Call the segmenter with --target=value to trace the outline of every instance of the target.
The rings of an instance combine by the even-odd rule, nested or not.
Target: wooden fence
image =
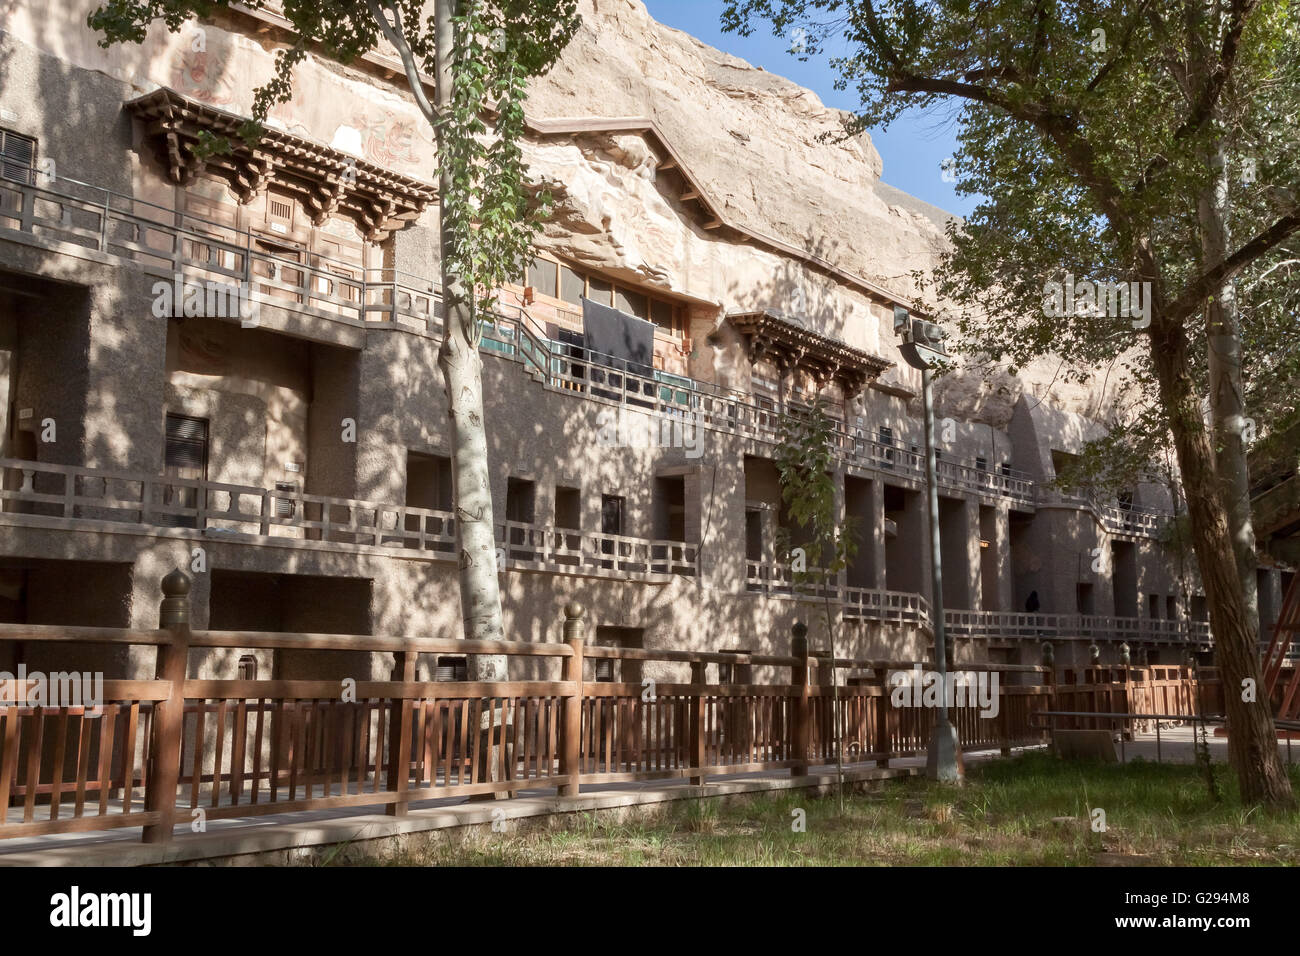
[[[809,655],[804,637],[796,630],[792,657],[585,646],[581,607],[567,607],[562,643],[487,642],[374,636],[195,631],[189,627],[189,579],[177,570],[165,578],[158,631],[0,624],[0,641],[156,647],[156,679],[104,681],[101,707],[49,700],[34,704],[25,687],[7,686],[0,713],[0,838],[142,826],[145,842],[167,842],[177,824],[296,811],[382,806],[388,814],[403,815],[412,801],[550,789],[572,796],[584,785],[677,778],[700,782],[713,775],[780,769],[799,776],[837,759],[878,762],[925,753],[936,711],[931,707],[893,705],[889,675],[918,662],[836,660],[846,680],[838,689],[827,685],[829,661]],[[997,716],[982,716],[973,699],[950,710],[965,750],[1002,749],[1045,741],[1036,715],[1049,709],[1170,710],[1190,699],[1171,690],[1182,676],[1123,681],[1104,693],[1097,683],[1058,685],[1047,667],[963,664],[961,670],[1000,672]],[[192,679],[186,672],[192,650],[219,649],[311,651],[322,660],[340,652],[391,652],[396,662],[393,681]],[[419,654],[501,654],[538,669],[546,658],[559,680],[486,682],[415,680]],[[592,681],[600,660],[689,664],[689,683]],[[755,667],[789,669],[788,683],[707,683],[711,663],[745,674]]]
[[[1222,686],[1215,668],[1184,665],[1160,665],[1138,666],[1116,665],[1060,670],[1055,688],[1053,709],[1066,712],[1181,715],[1190,719],[1201,714],[1223,714]],[[1055,725],[1061,729],[1092,729],[1111,726],[1114,721],[1100,721],[1086,717],[1056,718]],[[1137,729],[1145,730],[1149,722],[1139,719],[1132,722]]]

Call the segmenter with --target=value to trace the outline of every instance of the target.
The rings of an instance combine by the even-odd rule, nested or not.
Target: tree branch
[[[1121,204],[1122,194],[1118,185],[1101,171],[1094,149],[1085,137],[1079,134],[1077,121],[1059,110],[1038,102],[1019,104],[986,87],[948,79],[904,74],[888,83],[886,89],[891,92],[916,92],[955,96],[997,107],[1014,117],[1030,124],[1056,145],[1072,168],[1092,191],[1099,205],[1114,227],[1128,226],[1129,220]]]
[[[1173,139],[1175,143],[1180,142],[1200,130],[1210,119],[1235,66],[1242,32],[1246,21],[1257,6],[1259,0],[1233,0],[1228,24],[1216,63],[1209,73],[1199,95],[1194,101],[1188,116],[1176,130]],[[1141,194],[1151,182],[1156,174],[1169,165],[1169,156],[1163,153],[1152,159],[1135,184],[1133,191],[1135,195]]]
[[[1235,252],[1191,282],[1165,312],[1170,322],[1181,322],[1199,308],[1208,296],[1214,294],[1228,281],[1261,256],[1300,230],[1300,206],[1297,206],[1241,247]]]
[[[369,9],[383,34],[399,55],[410,88],[419,109],[431,125],[436,125],[437,113],[427,98],[418,66],[404,34],[400,12],[395,4],[386,0],[382,9],[378,0],[366,0]],[[384,10],[390,11],[393,16],[393,23],[389,22]]]
[[[1142,18],[1147,3],[1143,1],[1124,35],[1116,54],[1102,66],[1086,88],[1089,93],[1093,92],[1113,70],[1123,58],[1127,52],[1138,23]]]

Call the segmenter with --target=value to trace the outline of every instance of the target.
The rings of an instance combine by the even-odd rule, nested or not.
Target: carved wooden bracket
[[[250,203],[266,190],[274,179],[275,157],[260,150],[255,150],[235,168],[235,180],[231,185],[242,204]]]
[[[332,176],[318,184],[310,191],[305,199],[305,204],[314,226],[322,226],[340,207],[348,187],[346,181],[340,177]]]

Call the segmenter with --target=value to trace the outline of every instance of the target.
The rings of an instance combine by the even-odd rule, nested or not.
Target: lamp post
[[[947,653],[942,584],[942,557],[940,536],[932,372],[933,367],[948,356],[941,342],[945,332],[936,324],[912,318],[907,309],[894,307],[894,332],[903,339],[899,352],[910,366],[921,371],[923,396],[926,455],[926,476],[930,533],[929,540],[936,670],[940,680],[940,701],[928,749],[926,771],[929,778],[944,782],[961,783],[964,773],[957,733],[949,719],[947,704]]]

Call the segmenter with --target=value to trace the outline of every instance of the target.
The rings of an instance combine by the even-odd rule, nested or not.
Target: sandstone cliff
[[[821,135],[840,131],[843,112],[826,107],[813,92],[708,46],[686,34],[656,22],[639,0],[582,0],[583,26],[555,69],[535,87],[528,111],[542,117],[645,116],[654,119],[734,221],[817,253],[903,296],[915,293],[910,271],[933,261],[943,243],[942,212],[880,184],[881,158],[866,134],[845,142],[820,142]]]
[[[655,21],[640,0],[580,0],[583,26],[555,69],[536,84],[528,109],[532,115],[549,118],[644,116],[654,120],[729,216],[741,225],[809,250],[906,298],[917,293],[911,272],[932,267],[944,246],[947,214],[884,183],[881,157],[865,133],[849,141],[824,142],[822,136],[839,131],[845,114],[824,105],[815,93]],[[938,394],[941,412],[1004,428],[1022,393],[1088,416],[1102,415],[1113,392],[1099,375],[1088,385],[1064,384],[1055,361],[1044,361],[1014,377],[999,374],[991,383],[972,373],[943,378]]]

